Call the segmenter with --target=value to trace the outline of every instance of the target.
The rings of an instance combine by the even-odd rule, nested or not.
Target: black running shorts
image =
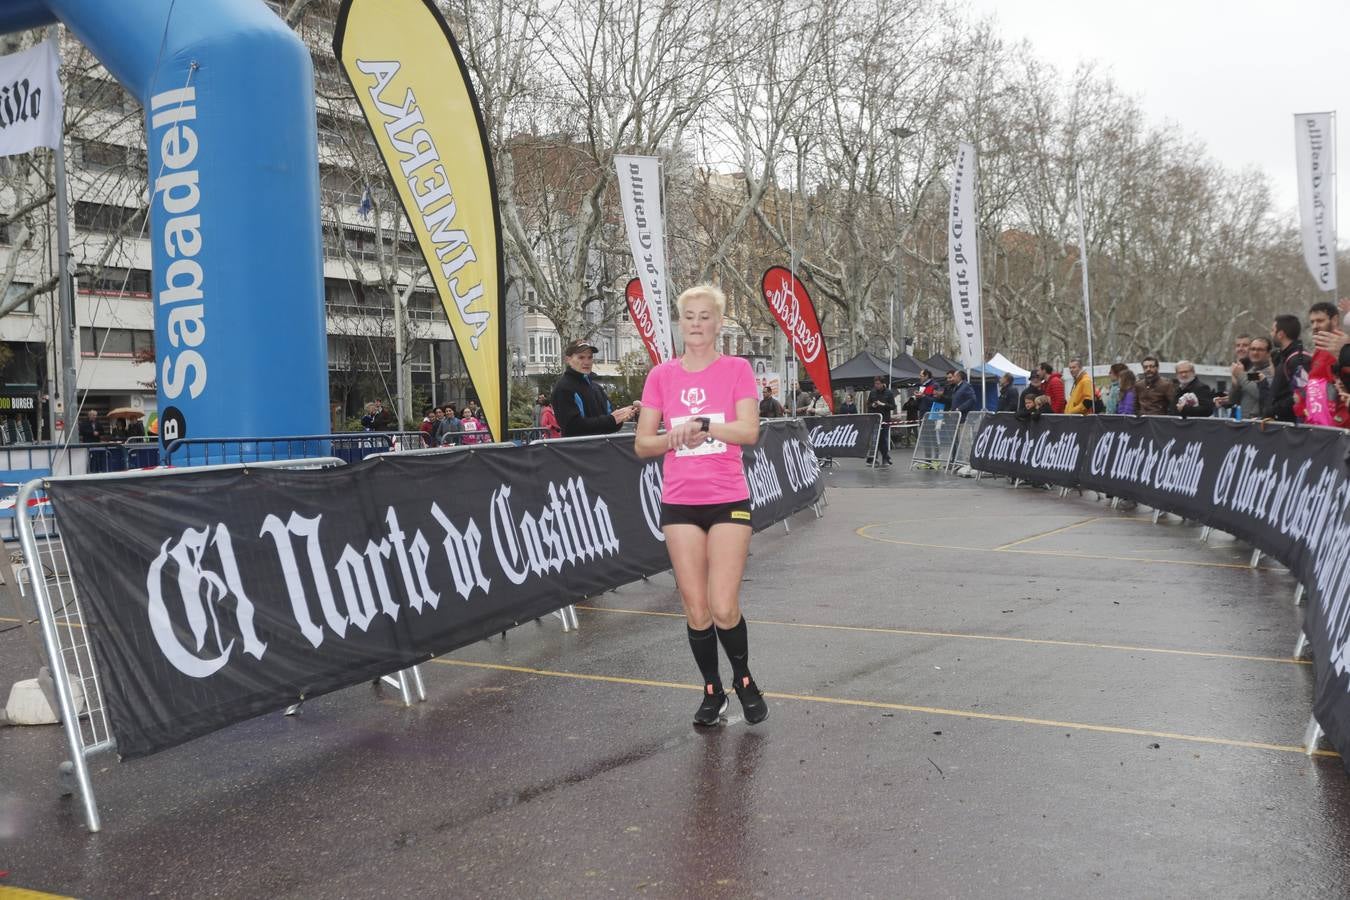
[[[732,502],[716,504],[678,504],[662,503],[662,510],[661,525],[688,524],[694,525],[707,532],[715,525],[727,523],[751,526],[750,500],[746,499]]]

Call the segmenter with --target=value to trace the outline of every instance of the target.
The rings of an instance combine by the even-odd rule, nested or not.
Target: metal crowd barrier
[[[519,429],[510,429],[507,434],[510,441],[514,443],[528,444],[541,440],[549,439],[549,434],[548,429],[542,428],[521,428]]]
[[[921,422],[911,462],[911,470],[920,469],[942,470],[949,466],[963,415],[957,411],[929,412]]]
[[[175,467],[251,463],[280,460],[306,459],[333,456],[348,464],[358,462],[368,455],[392,451],[401,434],[417,435],[417,446],[421,445],[420,432],[353,432],[322,435],[272,437],[268,438],[244,437],[181,439],[170,442],[161,453],[162,465]]]
[[[949,464],[949,469],[953,471],[970,467],[970,456],[976,435],[987,413],[983,411],[973,411],[966,414],[958,429]],[[976,472],[974,476],[978,479],[982,473]]]
[[[78,594],[63,546],[50,524],[53,514],[48,503],[38,501],[50,477],[28,481],[19,491],[19,535],[23,552],[23,563],[13,566],[21,596],[34,606],[51,679],[49,702],[59,711],[71,758],[59,765],[58,775],[63,795],[79,791],[89,831],[99,832],[101,823],[87,764],[91,756],[116,749],[102,688]],[[345,465],[338,457],[278,460],[242,465],[210,466],[205,470],[228,470],[254,468],[321,469]],[[412,705],[409,678],[421,701],[427,698],[418,666],[385,679],[399,688],[405,705]],[[130,477],[172,477],[187,474],[187,470],[160,469],[148,472],[103,474],[63,477],[114,479]]]

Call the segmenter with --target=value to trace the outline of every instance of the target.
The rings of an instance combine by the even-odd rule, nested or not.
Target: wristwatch
[[[697,417],[696,420],[700,423],[700,432],[708,433],[710,429],[710,419],[706,417]]]

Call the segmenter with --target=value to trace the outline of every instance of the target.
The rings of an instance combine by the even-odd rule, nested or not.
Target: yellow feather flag
[[[462,57],[451,32],[431,0],[343,0],[334,35],[334,53],[353,88],[417,238],[495,441],[506,440],[505,319],[502,307],[503,260],[496,186],[482,116]]]

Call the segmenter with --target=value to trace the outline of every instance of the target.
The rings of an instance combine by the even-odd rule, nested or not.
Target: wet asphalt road
[[[1297,747],[1309,714],[1312,667],[1289,660],[1300,623],[1286,572],[1247,568],[1248,549],[1222,536],[1202,545],[1197,528],[1081,498],[896,469],[872,472],[849,460],[833,471],[824,519],[808,513],[756,537],[742,597],[750,628],[752,670],[771,698],[770,720],[749,728],[734,698],[726,725],[704,732],[690,726],[699,688],[669,575],[619,589],[580,609],[581,632],[565,634],[552,616],[424,666],[430,700],[405,710],[389,690],[362,686],[308,702],[299,717],[265,716],[144,760],[93,762],[104,832],[87,834],[77,800],[57,797],[55,775],[64,741],[55,727],[0,729],[0,885],[92,897],[422,896],[493,897],[1045,897],[1346,896],[1350,866],[1350,784],[1338,758],[1305,756]],[[34,653],[21,632],[0,633],[0,689],[36,670]]]

